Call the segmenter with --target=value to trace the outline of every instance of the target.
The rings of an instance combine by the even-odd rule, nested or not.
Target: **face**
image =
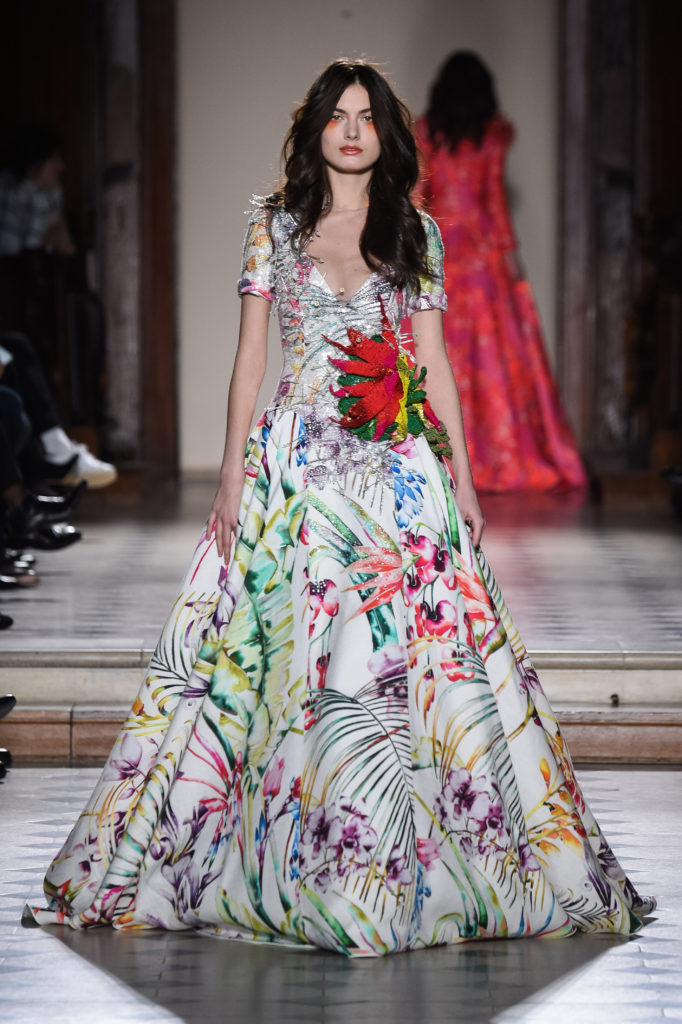
[[[329,166],[342,173],[362,173],[371,169],[379,158],[381,149],[378,137],[373,123],[369,96],[367,90],[359,84],[352,84],[343,92],[329,121],[322,133],[321,145],[323,158]]]
[[[31,176],[38,187],[45,190],[56,188],[60,183],[64,167],[64,162],[60,153],[56,152],[41,164]]]

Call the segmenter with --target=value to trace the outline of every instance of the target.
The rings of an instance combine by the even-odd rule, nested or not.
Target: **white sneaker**
[[[84,444],[75,444],[74,448],[78,453],[78,458],[66,476],[59,482],[64,484],[74,486],[82,481],[86,481],[90,489],[97,489],[105,487],[113,483],[117,478],[118,474],[116,469],[113,465],[97,459]]]

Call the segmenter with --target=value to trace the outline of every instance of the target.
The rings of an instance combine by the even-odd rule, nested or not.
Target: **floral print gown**
[[[318,947],[352,956],[375,955],[473,939],[569,934],[576,930],[629,933],[649,905],[635,893],[585,804],[559,728],[483,554],[473,549],[457,506],[453,480],[444,457],[448,441],[428,404],[400,325],[413,311],[444,307],[441,239],[434,221],[424,215],[432,273],[417,292],[396,290],[381,273],[373,273],[346,304],[336,297],[311,259],[289,242],[294,223],[285,211],[275,211],[269,233],[263,208],[250,217],[239,290],[270,300],[279,316],[285,365],[275,395],[249,440],[239,523],[227,570],[217,554],[214,538],[203,533],[141,688],[89,802],[45,877],[48,909],[32,908],[37,920],[89,927],[195,929],[223,937]]]
[[[458,383],[474,479],[478,490],[502,492],[523,489],[540,491],[555,488],[584,487],[588,480],[571,430],[566,419],[545,350],[540,323],[529,283],[512,275],[509,260],[517,251],[504,180],[504,168],[514,132],[510,123],[498,115],[489,123],[479,148],[467,139],[454,149],[430,142],[425,117],[417,123],[417,138],[424,162],[419,194],[442,231],[445,247],[445,283],[451,305],[444,319],[445,345]]]

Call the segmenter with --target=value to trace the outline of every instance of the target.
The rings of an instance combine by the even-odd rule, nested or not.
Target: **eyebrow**
[[[344,109],[339,107],[335,107],[334,112],[346,114],[349,112]],[[362,108],[358,113],[360,114],[371,113],[371,108]]]

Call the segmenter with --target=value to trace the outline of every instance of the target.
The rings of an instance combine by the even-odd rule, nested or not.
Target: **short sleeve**
[[[266,209],[260,208],[252,213],[249,219],[243,249],[242,268],[238,286],[238,295],[251,294],[260,295],[270,301],[274,301],[273,282],[273,243],[268,229]]]
[[[427,262],[430,272],[429,276],[420,276],[420,285],[419,292],[411,295],[408,304],[407,314],[430,309],[438,309],[445,311],[447,307],[447,300],[444,288],[444,269],[443,265],[444,253],[442,241],[439,229],[435,221],[428,215],[422,212],[421,216],[427,236]]]

